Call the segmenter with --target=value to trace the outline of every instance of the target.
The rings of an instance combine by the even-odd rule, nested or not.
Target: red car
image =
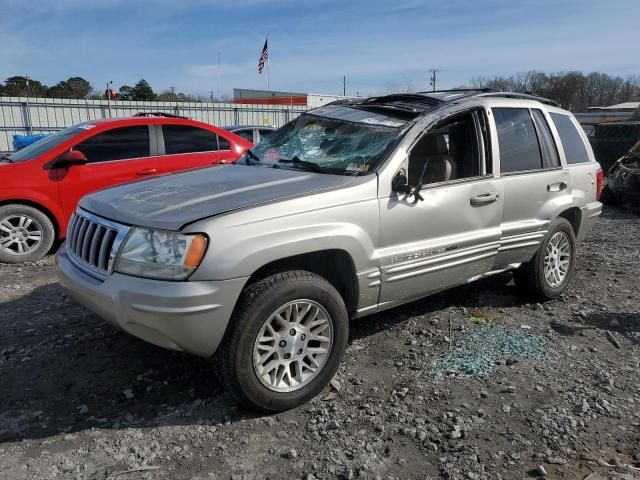
[[[215,164],[233,162],[251,147],[252,143],[226,130],[189,119],[158,114],[146,114],[129,118],[89,121],[57,132],[8,156],[0,157],[0,262],[12,263],[37,260],[46,254],[55,242],[65,237],[68,221],[81,197],[90,192],[117,184],[154,175]]]

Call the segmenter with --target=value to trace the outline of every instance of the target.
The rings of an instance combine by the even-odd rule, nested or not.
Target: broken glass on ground
[[[441,377],[451,372],[482,379],[492,374],[496,361],[503,360],[511,362],[543,359],[549,352],[542,339],[524,329],[503,327],[483,327],[470,329],[462,333],[456,340],[454,349],[443,354],[439,361],[434,366],[431,372],[434,377],[434,381],[438,381]]]

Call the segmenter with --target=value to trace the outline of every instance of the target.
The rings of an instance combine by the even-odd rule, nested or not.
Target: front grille
[[[79,210],[71,218],[68,229],[66,243],[67,252],[72,261],[81,268],[91,274],[100,278],[105,278],[111,271],[113,261],[118,248],[124,237],[128,228],[111,222]]]

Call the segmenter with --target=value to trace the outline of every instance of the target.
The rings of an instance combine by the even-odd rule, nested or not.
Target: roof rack
[[[477,96],[497,97],[534,100],[546,104],[558,107],[560,107],[559,103],[550,99],[526,93],[510,92],[505,92],[495,91],[489,88],[461,88],[457,89],[451,89],[430,91],[418,92],[427,95],[435,93],[458,93],[462,94],[467,93],[464,97]]]
[[[416,103],[425,104],[431,106],[434,104],[434,99],[425,96],[419,93],[415,94],[411,93],[398,93],[392,94],[366,98],[359,103],[366,105],[369,104],[378,104],[401,103]],[[440,101],[436,99],[435,102]]]
[[[164,117],[173,118],[188,119],[188,117],[176,115],[174,114],[163,112],[139,112],[135,114],[132,116],[137,117],[151,117],[149,116]]]
[[[489,97],[497,97],[510,98],[531,100],[538,101],[545,104],[557,107],[561,107],[559,103],[553,100],[546,98],[530,94],[519,93],[515,92],[498,92],[491,91],[487,92],[478,94],[478,96]]]
[[[482,92],[486,93],[494,91],[489,88],[455,88],[453,89],[446,89],[416,92],[421,94],[440,93],[456,93],[458,92],[463,93]]]

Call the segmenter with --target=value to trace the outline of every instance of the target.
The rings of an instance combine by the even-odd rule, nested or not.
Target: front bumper
[[[186,352],[205,357],[213,355],[222,339],[235,304],[248,278],[217,281],[172,282],[140,278],[114,273],[101,281],[85,273],[75,266],[69,258],[63,245],[56,256],[57,271],[60,282],[68,291],[71,297],[113,325],[141,339],[162,347]]]

